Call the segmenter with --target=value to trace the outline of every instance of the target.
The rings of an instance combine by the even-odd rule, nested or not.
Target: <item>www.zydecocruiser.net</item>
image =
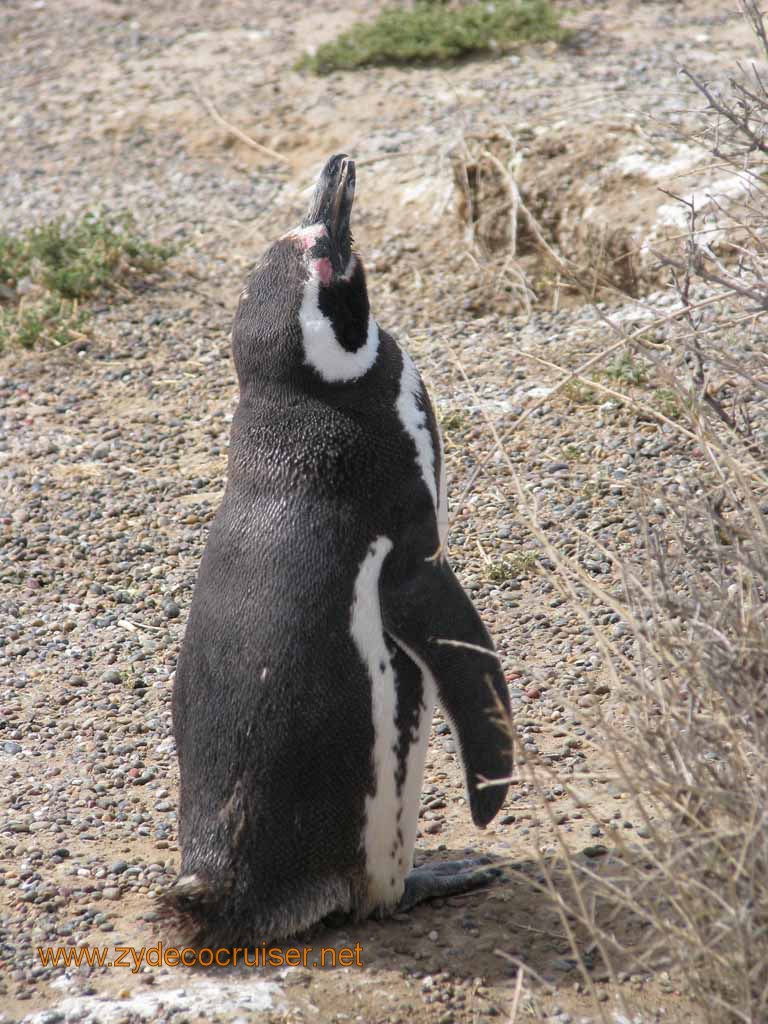
[[[177,966],[228,967],[242,964],[248,967],[272,967],[299,966],[313,968],[362,967],[362,946],[358,943],[350,947],[285,947],[269,946],[265,943],[254,947],[241,947],[201,948],[165,946],[160,942],[150,947],[117,946],[113,947],[38,947],[37,952],[42,966],[77,967],[81,966],[129,968],[133,974],[145,967]]]

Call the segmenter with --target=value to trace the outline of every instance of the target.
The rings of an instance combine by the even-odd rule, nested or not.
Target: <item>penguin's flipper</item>
[[[402,558],[394,550],[385,564],[381,580],[381,600],[385,631],[391,638],[420,668],[434,679],[438,700],[450,724],[463,764],[472,817],[477,826],[484,827],[492,820],[504,801],[512,768],[512,736],[508,690],[491,639],[473,605],[444,559]],[[506,780],[497,785],[477,787],[486,780]]]
[[[465,893],[486,885],[501,877],[503,873],[500,868],[486,866],[491,862],[485,857],[459,861],[435,862],[412,869],[406,877],[403,895],[397,907],[396,912],[408,911],[418,904],[431,899]]]

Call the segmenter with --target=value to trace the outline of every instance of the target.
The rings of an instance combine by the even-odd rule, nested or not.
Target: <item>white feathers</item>
[[[403,861],[406,874],[412,867],[418,822],[424,767],[437,693],[436,683],[425,662],[397,637],[391,637],[397,645],[417,666],[421,670],[422,684],[422,700],[417,734],[412,737],[407,757],[406,776],[403,787],[401,824],[403,840]]]
[[[366,342],[355,351],[347,351],[338,341],[331,322],[319,309],[319,296],[320,280],[313,272],[305,284],[303,299],[299,313],[306,364],[310,365],[326,382],[330,383],[354,380],[364,375],[373,365],[377,357],[379,345],[379,329],[373,317],[369,315]]]
[[[301,241],[304,249],[310,248],[322,234],[328,233],[324,224],[319,222],[314,224],[306,226],[299,226],[288,231],[283,237],[290,238],[295,238]]]
[[[370,546],[356,577],[351,613],[350,633],[367,670],[371,684],[374,737],[373,759],[375,792],[366,798],[366,819],[364,841],[368,878],[368,893],[370,906],[390,906],[398,902],[403,892],[406,867],[398,869],[397,858],[392,853],[398,830],[398,811],[400,806],[396,784],[398,735],[396,725],[397,698],[395,677],[384,635],[379,595],[379,578],[383,562],[393,545],[389,538],[380,535]]]
[[[435,464],[435,454],[432,439],[427,420],[426,411],[419,407],[418,398],[422,392],[423,386],[419,375],[408,353],[402,350],[403,364],[400,383],[400,390],[396,405],[398,414],[403,426],[413,440],[416,447],[416,460],[437,512],[438,504]]]

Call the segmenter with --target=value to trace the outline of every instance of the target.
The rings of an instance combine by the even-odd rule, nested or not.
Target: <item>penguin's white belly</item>
[[[384,633],[379,596],[379,577],[384,560],[392,547],[391,539],[381,536],[371,544],[358,572],[355,584],[350,623],[351,635],[366,667],[371,686],[372,701],[374,793],[366,797],[365,818],[362,840],[365,853],[368,884],[368,909],[389,908],[397,904],[403,894],[405,878],[412,866],[418,819],[424,765],[437,689],[430,674],[418,659],[412,658],[422,671],[422,704],[416,729],[408,748],[405,777],[399,789],[397,784],[399,735],[397,723],[397,686],[394,668]],[[393,638],[405,654],[412,655],[397,639]]]

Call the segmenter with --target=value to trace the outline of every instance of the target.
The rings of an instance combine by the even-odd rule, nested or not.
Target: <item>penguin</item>
[[[227,485],[202,557],[174,682],[171,713],[180,771],[179,833],[181,874],[161,899],[190,941],[200,946],[246,945],[304,934],[324,918],[383,916],[487,883],[499,872],[484,858],[413,865],[425,755],[436,702],[450,725],[462,763],[471,817],[481,829],[493,819],[504,800],[513,763],[508,691],[491,638],[446,559],[447,502],[442,442],[432,405],[414,362],[372,315],[362,259],[353,246],[350,223],[355,189],[355,163],[339,153],[326,162],[301,225],[278,238],[249,275],[235,314],[231,341],[240,394],[231,429]]]

